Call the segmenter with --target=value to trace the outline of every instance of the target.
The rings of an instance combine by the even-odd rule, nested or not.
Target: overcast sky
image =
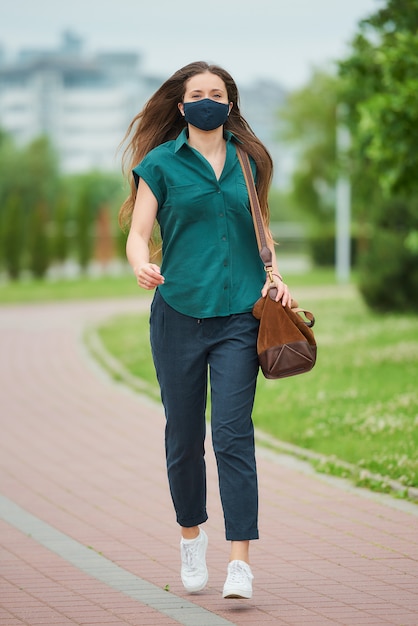
[[[62,4],[53,0],[12,0],[1,10],[0,27],[0,43],[8,55],[24,47],[57,47],[63,30],[70,29],[82,37],[87,51],[131,50],[141,53],[145,72],[166,78],[183,65],[196,60],[204,60],[221,65],[231,73],[240,86],[261,78],[274,80],[291,89],[303,85],[308,79],[313,66],[324,66],[345,54],[348,43],[355,33],[358,21],[377,11],[384,4],[383,0],[70,0]]]

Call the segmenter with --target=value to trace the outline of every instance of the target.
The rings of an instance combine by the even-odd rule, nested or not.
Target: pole
[[[345,123],[346,109],[346,105],[340,103],[337,108],[336,146],[338,169],[338,177],[336,183],[336,237],[335,242],[336,272],[337,282],[347,284],[350,279],[351,257],[351,186],[348,172],[347,161],[348,151],[351,143],[349,131]]]

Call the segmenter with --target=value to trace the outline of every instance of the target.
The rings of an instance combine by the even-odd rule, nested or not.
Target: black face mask
[[[219,102],[206,98],[201,100],[184,103],[184,119],[193,126],[202,130],[207,131],[213,130],[223,125],[227,120],[229,113],[229,104]]]

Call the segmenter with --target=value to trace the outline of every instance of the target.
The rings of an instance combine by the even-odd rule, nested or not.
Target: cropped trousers
[[[198,319],[181,314],[168,305],[157,289],[151,306],[150,327],[151,348],[166,418],[165,440],[168,481],[178,523],[184,527],[197,526],[207,520],[206,496],[207,492],[205,457],[206,411],[209,382],[210,389],[212,442],[217,465],[220,495],[224,515],[226,540],[240,541],[258,539],[258,493],[252,413],[258,372],[258,360],[256,350],[258,322],[250,312],[222,317]]]

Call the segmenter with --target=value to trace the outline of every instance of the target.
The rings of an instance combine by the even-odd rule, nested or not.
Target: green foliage
[[[19,167],[19,157],[13,143],[8,135],[0,129],[0,241],[1,245],[0,254],[1,265],[12,280],[18,279],[22,268],[22,261],[23,251],[22,247],[23,227],[23,209],[18,189],[19,181],[18,173]]]
[[[19,278],[22,267],[22,244],[21,246],[22,235],[23,213],[19,198],[17,194],[12,194],[3,200],[1,218],[1,246],[3,253],[3,264],[10,279],[15,280]]]
[[[298,209],[300,208],[294,205],[293,198],[289,192],[285,192],[276,188],[271,188],[269,195],[270,222],[289,222],[301,220],[303,219],[303,212]]]
[[[288,195],[290,205],[297,208],[296,214],[302,215],[308,234],[308,250],[315,266],[330,266],[335,264],[335,186],[340,167],[347,165],[338,162],[336,141],[337,113],[340,85],[340,79],[336,76],[316,69],[305,87],[290,94],[279,114],[281,127],[280,136],[282,140],[292,146],[298,157],[291,183],[291,190]],[[352,200],[352,212],[358,218],[361,214],[362,203],[360,199],[364,188],[364,171],[352,172],[353,185]],[[357,258],[354,252],[357,247],[352,234],[352,262]]]
[[[96,240],[96,221],[99,212],[105,207],[112,216],[111,236],[116,240],[118,253],[122,256],[122,250],[126,236],[121,235],[117,220],[117,214],[125,193],[121,177],[107,173],[93,172],[76,176],[62,176],[56,154],[47,138],[41,136],[22,148],[17,147],[8,135],[0,129],[0,240],[2,244],[1,262],[8,275],[17,280],[23,270],[29,270],[36,277],[44,276],[52,262],[63,264],[70,256],[76,256],[82,268],[86,270],[91,260]]]
[[[311,235],[308,242],[311,256],[315,267],[335,267],[336,257],[336,243],[335,228],[333,225],[329,225]],[[352,266],[356,267],[358,255],[358,236],[352,235],[350,239],[350,257]]]
[[[354,175],[361,185],[362,205],[361,218],[366,227],[366,235],[360,245],[360,288],[366,302],[375,310],[417,309],[418,259],[416,240],[418,204],[418,150],[418,101],[416,96],[418,89],[418,6],[415,0],[388,0],[384,7],[359,25],[359,32],[353,41],[351,54],[338,65],[341,80],[340,97],[348,106],[348,118],[353,140],[352,154]]]
[[[50,210],[56,196],[59,184],[59,175],[58,158],[48,138],[44,136],[35,139],[21,151],[20,175],[23,180],[26,202],[29,207],[37,206],[41,201]]]
[[[93,241],[93,234],[94,212],[95,207],[92,207],[89,189],[85,186],[79,194],[76,206],[76,240],[77,258],[81,269],[85,272],[92,257]]]
[[[301,89],[290,93],[279,113],[280,129],[279,136],[282,141],[292,146],[297,155],[297,163],[292,180],[292,194],[294,203],[313,224],[333,221],[334,215],[334,190],[337,171],[336,164],[336,145],[335,137],[337,94],[337,78],[320,70],[315,70],[308,84]]]
[[[418,193],[418,153],[416,149],[418,138],[418,102],[416,97],[418,86],[418,6],[415,0],[389,0],[384,8],[360,24],[360,31],[353,42],[351,56],[340,63],[340,74],[343,79],[342,97],[350,106],[350,114],[356,149],[363,159],[369,161],[380,183],[386,194]]]
[[[116,249],[117,257],[126,262],[126,247],[128,232],[124,231],[117,227],[116,244]]]
[[[37,206],[34,207],[30,215],[29,223],[28,248],[29,256],[28,267],[34,277],[39,278],[44,277],[48,268],[50,259],[50,244],[47,230],[48,222],[48,218],[47,209],[44,203],[40,202]]]
[[[10,137],[0,128],[0,170],[1,174],[0,179],[0,209],[12,192],[17,193],[22,188],[23,182],[23,178],[20,169],[21,165],[20,160],[20,152],[18,151]]]
[[[23,269],[29,269],[38,277],[45,274],[49,261],[48,226],[50,221],[52,206],[58,182],[58,173],[56,157],[47,139],[42,137],[35,140],[24,148],[17,148],[6,134],[2,134],[0,140],[0,167],[2,171],[0,186],[0,209],[2,217],[0,221],[3,231],[2,237],[5,242],[3,263],[10,277],[17,279]]]
[[[374,309],[387,311],[394,310],[418,311],[418,198],[413,202],[409,200],[394,199],[386,202],[384,209],[377,219],[375,229],[367,241],[367,245],[361,259],[359,271],[359,281],[360,289],[366,302]]]
[[[117,223],[117,212],[123,198],[123,187],[119,176],[99,172],[90,172],[73,177],[72,181],[77,195],[75,207],[76,247],[77,257],[81,268],[85,271],[92,259],[95,241],[95,226],[100,210],[110,206],[113,210],[113,233],[118,241],[120,237],[119,230]]]
[[[333,225],[330,225],[309,236],[309,247],[312,259],[316,267],[325,267],[329,266],[331,267],[335,265],[335,229]]]
[[[368,305],[377,310],[416,305],[416,276],[418,269],[418,231],[416,223],[418,188],[418,37],[418,5],[416,0],[386,0],[381,8],[360,24],[349,54],[339,62],[336,77],[316,70],[306,86],[290,95],[280,113],[281,139],[291,144],[298,158],[293,178],[291,195],[295,204],[302,207],[309,219],[311,249],[314,263],[333,263],[335,206],[334,188],[339,169],[344,167],[350,176],[352,197],[352,258],[360,263],[360,288]],[[348,159],[337,161],[336,146],[336,113],[343,103],[346,112],[340,123],[347,124],[351,132],[352,145]],[[402,223],[402,233],[394,222]],[[395,211],[398,220],[391,219]],[[389,290],[387,282],[390,278],[392,282]]]
[[[63,264],[68,258],[70,246],[70,201],[69,196],[63,193],[58,196],[54,205],[52,219],[54,226],[51,241],[51,260]]]

